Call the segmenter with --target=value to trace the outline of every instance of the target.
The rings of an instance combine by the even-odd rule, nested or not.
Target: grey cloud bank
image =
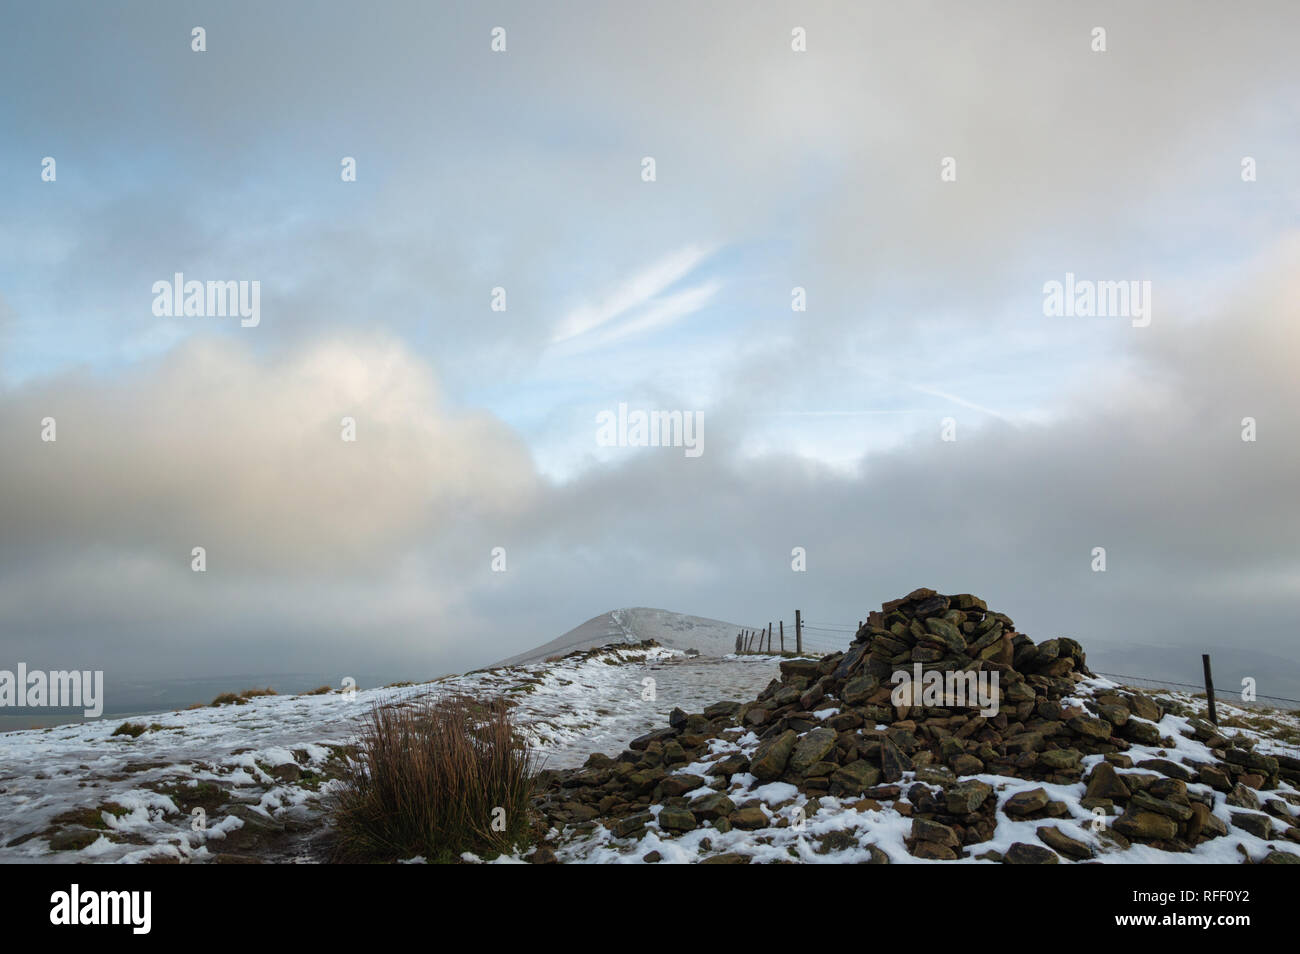
[[[650,449],[560,484],[538,477],[517,439],[491,420],[444,418],[428,411],[429,373],[399,348],[325,346],[259,363],[232,349],[175,357],[152,376],[10,393],[3,400],[4,446],[26,448],[4,472],[4,509],[0,623],[18,651],[88,667],[104,656],[159,672],[262,660],[271,668],[310,658],[345,669],[365,661],[405,659],[418,669],[463,668],[530,647],[603,608],[649,602],[716,618],[761,621],[802,607],[810,620],[856,621],[874,604],[919,584],[978,592],[1008,609],[1027,632],[1181,647],[1187,654],[1231,631],[1242,648],[1285,655],[1294,647],[1287,621],[1297,595],[1295,487],[1300,480],[1300,453],[1284,436],[1300,426],[1300,388],[1285,357],[1294,340],[1298,244],[1292,240],[1219,313],[1176,329],[1147,328],[1136,374],[1077,399],[1073,415],[1042,426],[978,425],[951,445],[934,438],[893,452],[867,454],[851,476],[787,455],[753,461],[737,454],[738,421],[713,419],[709,453],[692,460]],[[339,443],[333,421],[344,407],[356,411],[362,436],[357,447]],[[46,409],[62,419],[58,444],[33,445],[36,422]],[[191,573],[188,547],[206,540],[212,570]],[[1248,412],[1262,423],[1258,442],[1240,440],[1240,418]],[[498,544],[510,553],[508,572],[492,574],[488,554]],[[806,547],[808,572],[790,572],[791,547]],[[1108,572],[1091,571],[1092,547],[1107,547]]]

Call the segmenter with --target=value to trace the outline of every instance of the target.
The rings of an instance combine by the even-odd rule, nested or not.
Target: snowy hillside
[[[462,692],[477,696],[500,695],[515,702],[515,718],[549,769],[578,765],[593,751],[617,748],[666,720],[673,707],[697,710],[721,698],[751,698],[776,675],[776,659],[757,656],[689,659],[674,650],[630,648],[604,654],[447,677],[428,684],[309,695],[252,697],[243,705],[208,706],[124,720],[113,719],[0,734],[0,862],[230,861],[254,857],[264,861],[324,860],[316,841],[323,832],[325,797],[337,783],[349,743],[354,742],[358,719],[375,703],[399,701],[429,693]],[[123,725],[139,726],[138,736],[118,732]],[[646,679],[654,679],[654,698],[646,699]]]
[[[548,643],[501,661],[495,665],[514,665],[543,661],[551,657],[619,642],[636,643],[650,639],[663,646],[685,652],[694,649],[705,655],[719,657],[734,651],[736,637],[742,627],[738,624],[652,608],[636,607],[610,611],[589,620]]]

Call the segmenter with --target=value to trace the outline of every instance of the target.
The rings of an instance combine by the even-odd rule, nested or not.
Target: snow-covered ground
[[[0,861],[141,861],[160,854],[196,861],[223,849],[222,842],[249,819],[304,829],[311,828],[333,783],[327,780],[338,748],[354,741],[357,721],[373,704],[414,697],[429,692],[464,692],[478,697],[498,693],[516,701],[515,716],[550,768],[578,765],[593,751],[618,751],[632,738],[664,723],[673,706],[696,711],[721,698],[752,699],[778,672],[772,657],[692,658],[671,649],[628,649],[598,656],[471,673],[414,686],[317,695],[253,697],[247,704],[209,707],[131,718],[151,728],[136,738],[113,734],[123,721],[109,720],[0,734]],[[65,812],[116,805],[127,813],[95,812],[106,827],[97,840],[80,850],[52,851],[43,833]],[[208,782],[230,790],[245,818],[217,808],[198,830],[176,802],[173,786]]]
[[[892,863],[934,863],[912,856],[903,841],[911,834],[912,820],[890,806],[864,807],[860,798],[821,797],[815,813],[806,815],[809,799],[785,781],[759,783],[751,774],[733,776],[725,793],[738,807],[758,800],[769,821],[767,827],[749,831],[736,829],[723,833],[705,826],[683,834],[660,830],[656,820],[642,835],[619,839],[603,826],[567,838],[559,832],[557,856],[564,863],[643,863],[646,855],[657,851],[662,863],[688,863],[723,854],[740,854],[753,862],[862,863],[872,860],[871,846],[886,854]],[[1106,843],[1091,823],[1092,813],[1081,805],[1085,784],[1060,785],[989,774],[970,776],[992,786],[999,805],[997,830],[989,841],[965,847],[969,856],[955,863],[978,864],[977,856],[990,851],[1004,853],[1016,842],[1040,845],[1036,832],[1044,820],[1015,820],[999,809],[1014,794],[1040,788],[1069,807],[1071,817],[1051,821],[1066,834],[1095,848],[1097,861],[1105,863],[1242,863],[1246,856],[1257,862],[1274,849],[1300,857],[1300,845],[1280,838],[1269,842],[1231,826],[1231,814],[1246,810],[1228,806],[1218,794],[1214,814],[1229,826],[1229,834],[1200,843],[1190,852],[1171,852],[1135,842],[1125,851]],[[1158,725],[1176,744],[1171,747],[1133,745],[1127,754],[1137,762],[1150,758],[1216,762],[1206,745],[1185,736],[1190,719],[1167,713]],[[752,731],[732,740],[714,739],[708,760],[680,766],[671,775],[699,776],[700,787],[686,794],[687,799],[715,792],[705,784],[713,758],[739,752],[751,757],[760,741]],[[1297,750],[1249,730],[1232,730],[1258,739],[1257,752],[1296,756]],[[1080,696],[1117,688],[1115,683],[1097,677],[1079,685]],[[1167,693],[1163,696],[1201,712],[1205,703],[1185,693]],[[1249,715],[1250,711],[1219,702],[1220,719]],[[1300,727],[1300,719],[1293,713],[1276,714],[1277,722],[1294,730]],[[904,794],[916,781],[916,772],[908,772],[899,784]],[[1084,777],[1103,756],[1096,755],[1083,758]],[[1214,793],[1206,784],[1188,783],[1189,792]],[[660,806],[649,809],[657,818]]]
[[[431,692],[462,692],[477,696],[500,694],[515,701],[515,717],[550,768],[579,766],[592,751],[615,755],[635,736],[664,725],[674,706],[694,713],[719,700],[750,701],[777,673],[776,657],[689,657],[677,650],[622,647],[605,653],[467,674],[420,685],[317,695],[255,697],[245,705],[170,712],[131,720],[150,726],[139,738],[111,734],[123,723],[114,720],[0,734],[0,861],[137,862],[162,858],[200,862],[229,851],[244,825],[264,825],[305,833],[270,861],[320,860],[308,833],[317,831],[339,762],[338,749],[354,740],[357,721],[375,703],[404,700]],[[758,861],[851,862],[868,859],[871,845],[895,862],[918,862],[903,845],[912,822],[891,807],[876,809],[824,796],[820,811],[798,824],[780,827],[782,818],[795,822],[808,800],[792,786],[737,775],[727,793],[738,806],[759,799],[772,824],[757,831],[700,829],[675,837],[651,824],[642,836],[619,840],[601,825],[588,832],[556,833],[557,854],[563,862],[636,863],[655,850],[667,861],[696,861],[722,853],[737,853]],[[1284,840],[1265,842],[1234,827],[1229,834],[1200,845],[1190,853],[1170,853],[1138,845],[1127,851],[1098,852],[1099,861],[1240,863],[1243,852],[1256,861],[1271,849],[1300,854],[1300,846]],[[1170,749],[1134,746],[1131,756],[1213,760],[1206,746],[1182,735],[1188,719],[1168,713],[1160,724],[1161,733],[1177,741]],[[1001,802],[1020,791],[1042,786],[1078,819],[1090,816],[1079,804],[1084,785],[1050,785],[981,774]],[[70,827],[54,820],[76,810],[89,810],[101,829],[86,846],[52,851],[48,833]],[[217,785],[232,798],[198,825],[182,809],[176,786]],[[995,837],[968,852],[1003,851],[1015,841],[1035,843],[1036,821],[1015,821],[1000,814]],[[738,729],[732,739],[715,740],[712,755],[753,751],[759,739]],[[1102,841],[1085,821],[1059,820],[1065,834],[1098,847]],[[1243,728],[1237,731],[1260,738],[1258,751],[1296,754],[1296,749]],[[677,774],[698,775],[703,793],[705,762],[678,767]],[[1276,723],[1300,731],[1296,715],[1276,714]],[[1113,686],[1098,678],[1080,686],[1080,694]],[[1251,713],[1220,702],[1221,719]],[[1181,694],[1165,695],[1197,710],[1204,702]],[[1232,811],[1219,796],[1215,815],[1228,823]]]

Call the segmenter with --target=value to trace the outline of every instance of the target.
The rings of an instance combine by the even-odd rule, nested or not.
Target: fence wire
[[[846,648],[848,641],[844,637],[853,637],[857,632],[860,625],[853,623],[810,622],[803,619],[802,624],[804,645],[822,650]],[[1187,689],[1205,693],[1205,686],[1158,679],[1139,675],[1112,673],[1092,670],[1098,675],[1114,679]],[[1257,693],[1256,699],[1285,704],[1291,707],[1300,707],[1300,700]],[[1225,701],[1241,703],[1239,695],[1229,691],[1215,688],[1215,696]],[[760,628],[754,627],[751,632],[766,632],[766,627]],[[791,645],[793,645],[793,623],[790,628]],[[774,623],[773,642],[777,639]]]

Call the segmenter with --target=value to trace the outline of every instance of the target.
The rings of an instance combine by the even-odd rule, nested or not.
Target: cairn
[[[732,776],[750,774],[760,782],[788,781],[809,799],[804,813],[811,818],[828,795],[857,808],[891,808],[913,821],[907,850],[920,857],[949,861],[966,855],[966,847],[991,840],[1001,817],[1036,822],[1037,843],[1016,843],[1004,856],[990,850],[978,856],[1012,863],[1039,863],[1090,858],[1096,849],[1051,823],[1073,813],[1041,787],[1020,790],[1000,803],[989,776],[1083,787],[1076,824],[1090,824],[1101,840],[1118,851],[1135,841],[1178,852],[1229,831],[1212,809],[1219,797],[1235,809],[1233,825],[1247,832],[1300,840],[1291,784],[1279,799],[1262,793],[1300,780],[1300,760],[1254,752],[1248,739],[1230,740],[1208,723],[1193,717],[1189,736],[1206,747],[1204,760],[1189,762],[1163,757],[1174,745],[1159,704],[1143,693],[1079,685],[1092,676],[1081,644],[1064,635],[1037,643],[1015,629],[1012,619],[971,594],[946,596],[924,587],[871,612],[846,651],[824,657],[783,659],[777,678],[751,703],[719,702],[694,715],[674,709],[667,727],[638,737],[617,757],[594,754],[582,769],[544,773],[537,805],[555,828],[606,826],[619,838],[638,837],[652,820],[665,832],[765,827],[771,820],[757,805],[733,803]],[[753,732],[759,741],[745,753],[712,754],[715,739],[735,741]],[[703,777],[677,770],[696,762],[712,762]],[[1297,855],[1273,851],[1269,860],[1289,861]]]

